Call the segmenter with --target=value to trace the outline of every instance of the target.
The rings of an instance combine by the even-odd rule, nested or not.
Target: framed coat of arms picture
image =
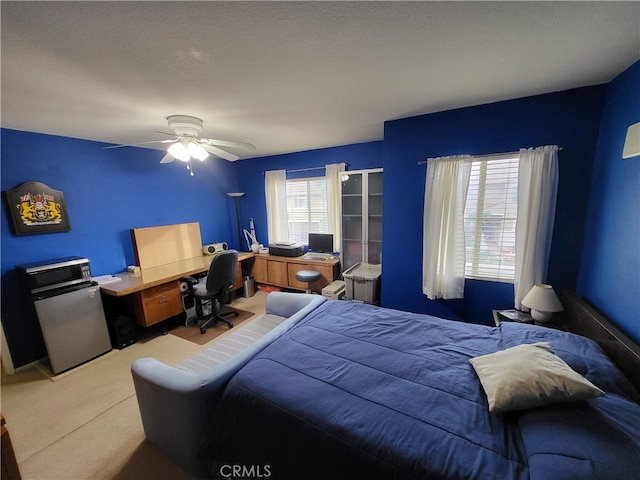
[[[6,191],[6,199],[14,234],[19,235],[65,232],[71,229],[64,198],[63,192],[51,188],[44,183],[36,182],[25,182],[13,189]]]

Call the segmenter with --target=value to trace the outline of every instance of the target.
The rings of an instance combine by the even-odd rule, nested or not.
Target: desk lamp
[[[240,214],[239,201],[241,196],[245,194],[244,192],[231,192],[226,195],[235,199],[236,218],[237,222],[238,244],[238,251],[240,251],[242,246],[242,232]]]
[[[544,284],[539,284],[534,286],[522,301],[522,304],[527,307],[531,308],[531,315],[534,321],[542,323],[547,322],[551,319],[552,312],[558,312],[563,310],[563,307],[553,289],[550,285]]]

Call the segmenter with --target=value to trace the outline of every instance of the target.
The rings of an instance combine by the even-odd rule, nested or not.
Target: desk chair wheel
[[[207,325],[204,325],[200,327],[201,334],[202,334],[206,333],[207,327],[208,329]],[[224,322],[228,325],[228,329],[230,329],[234,327],[233,323],[229,322]]]
[[[196,326],[198,322],[198,320],[194,317],[190,317],[192,318],[187,318],[185,321],[185,326],[187,327]]]

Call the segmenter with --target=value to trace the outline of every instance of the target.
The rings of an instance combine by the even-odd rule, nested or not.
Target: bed
[[[316,308],[244,366],[228,383],[208,427],[210,434],[200,454],[213,462],[212,474],[224,477],[234,465],[241,474],[268,476],[277,479],[414,479],[437,478],[510,479],[631,478],[640,471],[640,408],[638,392],[594,340],[551,328],[504,322],[498,328],[469,324],[350,302],[328,301]],[[496,407],[490,412],[484,379],[473,359],[493,358],[496,352],[509,352],[522,344],[540,354],[540,347],[560,359],[592,387],[596,393],[563,401],[555,398],[535,407]],[[637,346],[631,346],[631,365],[625,356],[625,368],[636,372]],[[529,364],[534,371],[538,361]]]

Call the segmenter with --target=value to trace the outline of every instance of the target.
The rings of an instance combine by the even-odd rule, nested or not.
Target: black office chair
[[[196,315],[191,322],[195,325],[200,321],[205,320],[204,324],[200,326],[200,331],[204,334],[209,326],[218,322],[226,323],[230,329],[234,325],[223,317],[227,315],[233,315],[237,317],[239,313],[234,310],[223,313],[219,312],[223,304],[228,303],[230,296],[230,289],[235,280],[239,253],[235,250],[226,250],[215,255],[212,261],[207,275],[201,284],[196,277],[185,277],[180,280],[188,285],[188,295],[192,297],[195,302]],[[211,302],[211,313],[204,315],[203,307],[207,302]]]

